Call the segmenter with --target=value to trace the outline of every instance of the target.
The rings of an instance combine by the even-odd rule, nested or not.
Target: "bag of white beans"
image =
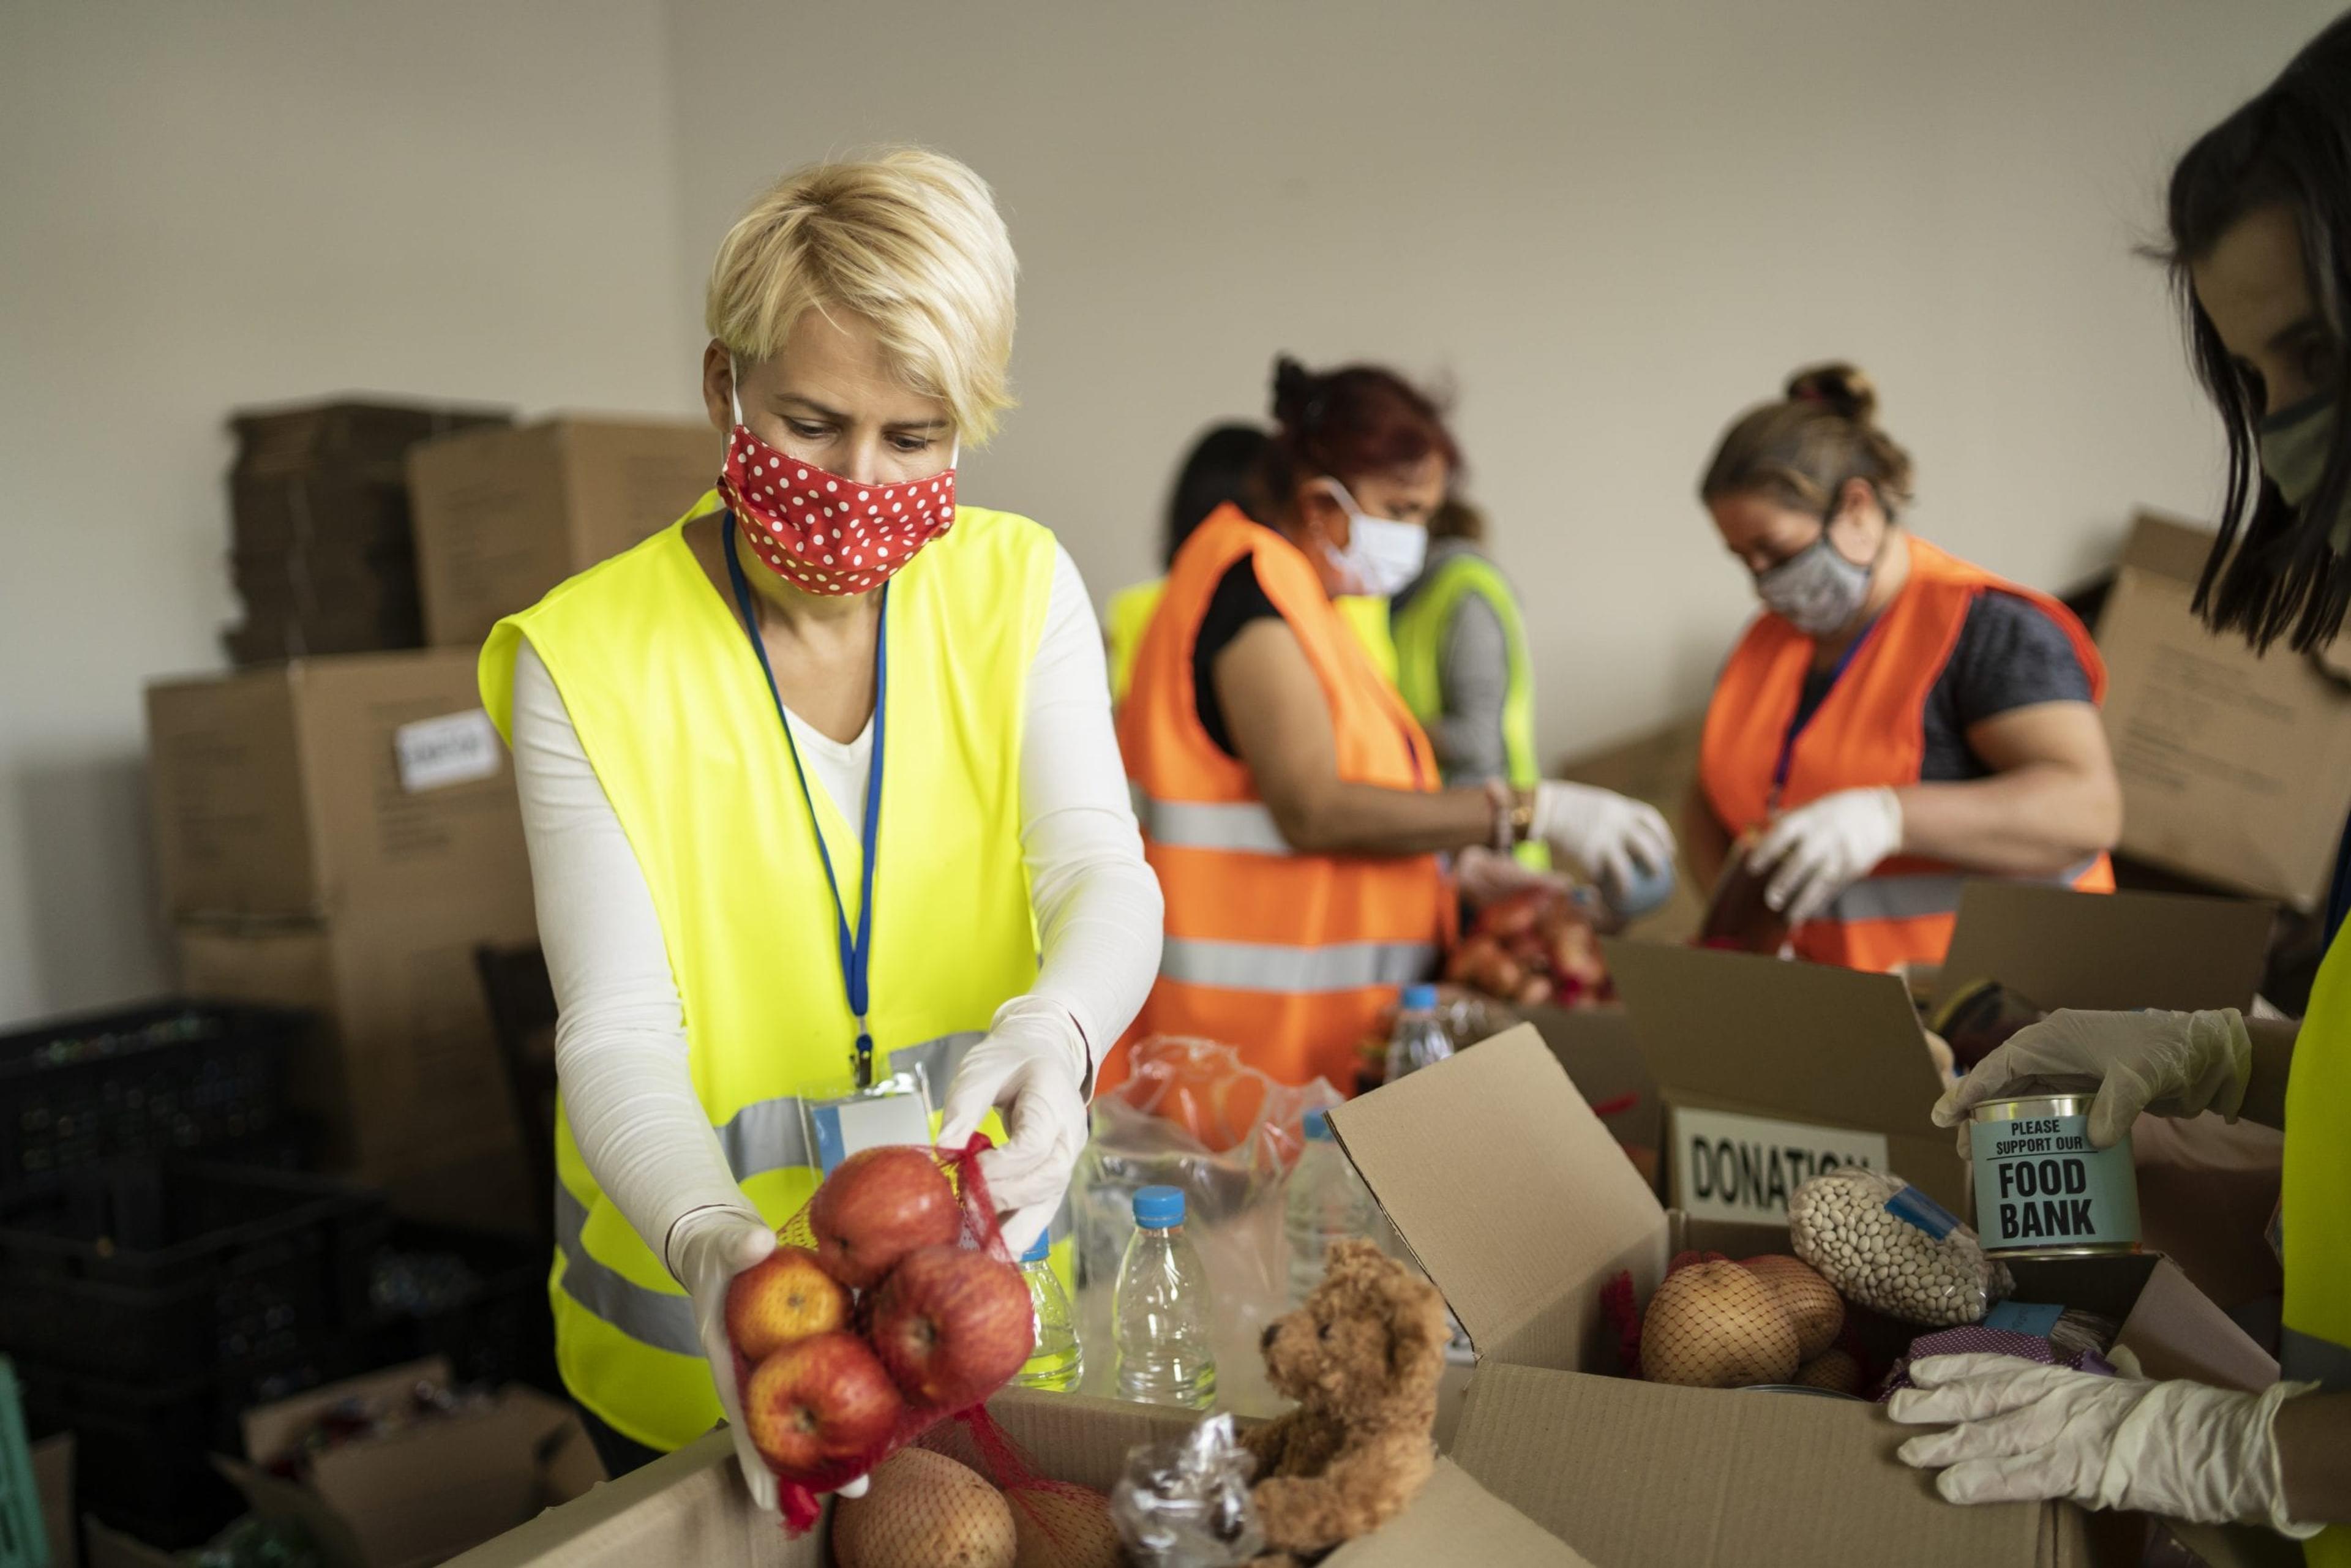
[[[1822,1274],[1846,1300],[1907,1322],[1937,1328],[1975,1323],[2014,1287],[2004,1265],[1985,1257],[1976,1235],[1917,1192],[1899,1207],[1894,1202],[1909,1186],[1897,1177],[1860,1167],[1844,1167],[1813,1178],[1797,1189],[1787,1207],[1795,1255]],[[1896,1212],[1896,1207],[1921,1211],[1917,1218]]]

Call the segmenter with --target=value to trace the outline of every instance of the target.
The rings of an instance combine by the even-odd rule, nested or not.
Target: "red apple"
[[[911,1402],[957,1410],[986,1398],[1019,1369],[1034,1348],[1035,1324],[1027,1284],[1017,1269],[976,1250],[933,1245],[906,1255],[883,1283],[875,1301],[870,1334],[883,1365]]]
[[[742,1401],[747,1431],[759,1454],[786,1476],[808,1476],[872,1451],[889,1437],[904,1408],[901,1396],[871,1349],[852,1333],[835,1332],[815,1334],[779,1350],[758,1364],[745,1388]]]
[[[841,1328],[848,1318],[849,1300],[845,1290],[822,1270],[813,1251],[799,1247],[779,1247],[768,1259],[737,1276],[728,1289],[726,1324],[731,1343],[747,1362],[756,1364],[791,1342]]]
[[[859,1290],[872,1288],[904,1256],[921,1247],[954,1243],[962,1233],[963,1213],[952,1185],[926,1150],[908,1145],[888,1145],[863,1150],[849,1156],[830,1174],[811,1201],[809,1211],[820,1266],[840,1283]]]

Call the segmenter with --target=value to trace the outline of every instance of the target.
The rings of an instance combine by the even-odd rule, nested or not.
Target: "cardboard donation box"
[[[1664,1112],[1664,1193],[1668,1202],[1698,1218],[1784,1224],[1787,1196],[1812,1176],[1847,1164],[1894,1172],[1957,1213],[1966,1202],[1967,1177],[1949,1133],[1932,1126],[1929,1113],[1944,1085],[1907,987],[1899,978],[1744,954],[1620,941],[1606,944],[1607,956],[1636,1042],[1658,1086]]]
[[[1874,1404],[1749,1390],[1676,1387],[1613,1376],[1614,1347],[1599,1298],[1604,1281],[1627,1270],[1644,1303],[1660,1281],[1677,1229],[1531,1028],[1520,1028],[1332,1111],[1335,1137],[1468,1333],[1479,1357],[1449,1455],[1473,1480],[1593,1562],[1615,1568],[1814,1568],[1821,1563],[1901,1563],[1915,1568],[1980,1568],[1988,1563],[2079,1564],[2090,1561],[2089,1521],[2070,1504],[1949,1505],[1894,1453],[1908,1434]],[[2274,1364],[2163,1259],[2144,1255],[2037,1265],[2019,1271],[2018,1298],[2106,1312],[2151,1373],[2253,1387],[2275,1377]],[[1431,1561],[1478,1562],[1466,1551]],[[1742,1239],[1772,1234],[1740,1226]]]
[[[507,751],[481,706],[472,653],[420,651],[301,661],[235,675],[158,683],[147,690],[152,812],[166,909],[170,916],[329,917],[352,907],[449,906],[461,902],[502,912],[529,929],[531,881]]]
[[[408,457],[427,640],[434,645],[477,649],[498,619],[528,608],[565,579],[643,540],[679,518],[716,481],[721,459],[721,440],[705,423],[565,416],[522,427],[470,432],[418,445]]]
[[[419,1383],[448,1384],[448,1364],[434,1358],[325,1387],[248,1412],[242,1422],[246,1458],[215,1461],[259,1515],[298,1519],[334,1568],[419,1568],[444,1561],[590,1489],[604,1477],[583,1427],[567,1404],[517,1384],[502,1388],[485,1406],[419,1421],[376,1437],[363,1437],[309,1457],[297,1479],[271,1473],[269,1462],[297,1445],[320,1417],[346,1400],[399,1406]]]
[[[2194,585],[2214,535],[2163,517],[2142,514],[2128,542],[2097,635],[2111,676],[2103,713],[2124,795],[2123,850],[2128,855],[2225,888],[2275,897],[2306,913],[2323,904],[2351,800],[2351,689],[2282,643],[2260,657],[2238,636],[2209,632],[2191,610]]]
[[[457,1568],[633,1568],[651,1563],[692,1563],[700,1568],[820,1568],[831,1561],[826,1546],[830,1519],[795,1542],[750,1508],[726,1434],[719,1431],[458,1558]],[[1442,1458],[1422,1495],[1384,1528],[1321,1559],[1333,1568],[1416,1568],[1434,1563],[1473,1563],[1484,1568],[1591,1568],[1583,1557],[1482,1489],[1458,1467]],[[988,1411],[1049,1477],[1108,1491],[1122,1473],[1131,1448],[1177,1437],[1199,1418],[1196,1412],[1089,1397],[1009,1389],[989,1401]],[[959,1426],[948,1422],[924,1441],[982,1470]]]

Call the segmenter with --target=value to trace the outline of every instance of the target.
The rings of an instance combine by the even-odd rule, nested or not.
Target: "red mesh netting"
[[[862,1408],[886,1421],[884,1435],[850,1453],[832,1452],[806,1468],[789,1469],[769,1461],[778,1479],[778,1501],[787,1531],[798,1535],[818,1521],[820,1494],[838,1490],[950,1416],[992,1430],[983,1403],[1015,1374],[1033,1345],[1022,1327],[1015,1358],[1011,1314],[1030,1324],[1028,1289],[1004,1244],[977,1159],[991,1141],[976,1133],[964,1149],[872,1149],[841,1163],[810,1202],[778,1228],[780,1243],[814,1251],[826,1272],[853,1293],[846,1322],[838,1331],[854,1336],[871,1356],[835,1344],[835,1390],[846,1380],[870,1390]],[[787,1342],[755,1366],[737,1348],[736,1360],[747,1427],[756,1443],[762,1434],[759,1370],[828,1333]],[[960,1358],[926,1356],[945,1341],[931,1330],[955,1312],[993,1332],[967,1335]],[[894,1260],[880,1243],[862,1257],[847,1239],[878,1233],[898,1239],[919,1233],[922,1244]],[[918,1153],[945,1178],[951,1197],[937,1197],[908,1155]],[[897,1393],[894,1419],[873,1368],[877,1364]],[[1017,1479],[1027,1473],[1007,1442],[1003,1469]],[[887,1224],[858,1226],[854,1218],[886,1210]]]

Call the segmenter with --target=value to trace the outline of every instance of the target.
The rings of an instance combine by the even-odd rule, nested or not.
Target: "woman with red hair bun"
[[[1258,475],[1256,516],[1228,507],[1213,515],[1184,543],[1141,651],[1120,720],[1121,746],[1168,911],[1160,976],[1132,1034],[1176,1033],[1224,1040],[1278,1080],[1352,1085],[1356,1047],[1405,986],[1430,978],[1450,931],[1455,895],[1445,855],[1472,894],[1518,880],[1508,856],[1520,842],[1541,841],[1609,887],[1668,868],[1674,841],[1659,812],[1607,791],[1561,782],[1445,789],[1426,736],[1332,603],[1337,594],[1390,596],[1417,576],[1427,552],[1427,526],[1459,464],[1458,449],[1433,400],[1390,370],[1360,364],[1315,374],[1286,357],[1276,362],[1272,413],[1278,429]],[[1104,1082],[1123,1076],[1123,1060],[1113,1057]]]

